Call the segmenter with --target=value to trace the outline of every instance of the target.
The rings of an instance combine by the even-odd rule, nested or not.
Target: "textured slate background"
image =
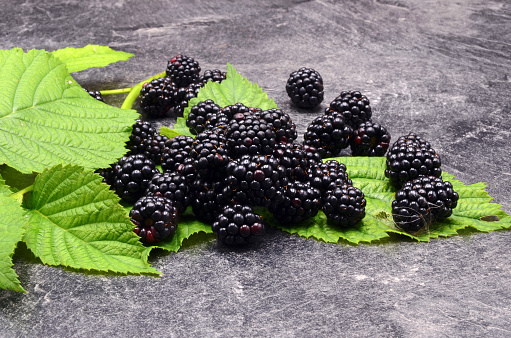
[[[1,5],[0,48],[48,49],[99,44],[137,54],[130,61],[78,73],[74,77],[85,87],[96,90],[127,87],[164,70],[168,59],[180,52],[195,57],[204,69],[223,68],[228,61],[242,74],[258,84],[297,122],[299,132],[343,90],[360,89],[371,101],[374,119],[388,127],[394,137],[414,131],[430,141],[441,155],[444,169],[466,183],[488,182],[488,192],[511,213],[510,129],[511,67],[511,5],[507,0],[424,0],[302,1],[183,1],[2,1]],[[233,251],[224,248],[209,237],[197,237],[177,254],[153,254],[149,261],[164,274],[161,278],[88,274],[41,265],[20,247],[14,266],[28,294],[0,291],[0,335],[8,337],[131,336],[405,336],[511,336],[511,265],[510,258],[511,232],[471,233],[425,243],[391,240],[382,244],[353,246],[328,244],[272,230],[266,240],[254,249]],[[289,73],[303,66],[315,68],[325,81],[325,102],[310,112],[291,107],[284,88]],[[123,97],[107,97],[108,103],[120,106]]]

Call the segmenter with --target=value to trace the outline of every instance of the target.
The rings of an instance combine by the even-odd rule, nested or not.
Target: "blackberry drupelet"
[[[190,158],[190,153],[192,145],[194,141],[193,137],[182,135],[178,135],[168,140],[165,144],[162,152],[161,161],[161,165],[164,172],[169,171],[176,171],[180,165],[185,163],[185,160]]]
[[[226,72],[223,72],[218,69],[213,69],[215,70],[205,70],[203,74],[199,79],[198,82],[204,85],[209,81],[220,83],[224,80],[226,79]]]
[[[256,116],[265,121],[269,124],[273,126],[273,129],[276,135],[276,141],[284,143],[288,142],[291,143],[297,138],[297,134],[296,127],[291,118],[288,114],[284,112],[279,109],[269,109],[256,114]]]
[[[308,181],[309,171],[313,165],[315,165],[321,161],[321,159],[315,149],[312,153],[301,144],[291,143],[277,143],[272,154],[272,156],[278,159],[281,166],[285,169],[287,178],[292,181]]]
[[[354,130],[353,136],[350,143],[351,150],[353,156],[384,156],[388,149],[391,137],[386,128],[375,122],[367,121],[359,124]]]
[[[234,158],[247,154],[251,155],[262,154],[262,155],[271,154],[276,143],[276,137],[272,126],[263,120],[261,120],[255,116],[246,116],[245,118],[239,121],[235,119],[230,121],[226,133],[228,150],[231,157]]]
[[[221,209],[227,204],[231,203],[225,194],[225,184],[223,180],[209,180],[197,176],[197,178],[192,182],[190,186],[192,189],[191,204],[192,210],[196,217],[205,222],[209,223],[213,222]]]
[[[250,113],[252,112],[250,107],[248,107],[241,103],[237,103],[233,105],[229,105],[222,108],[221,111],[230,120],[234,119],[234,115],[239,114],[245,114]]]
[[[365,122],[370,120],[372,115],[372,110],[368,98],[360,93],[360,91],[344,91],[330,103],[329,107],[326,110],[326,114],[329,115],[336,112],[345,118],[347,124],[348,124],[354,128],[360,123]]]
[[[190,204],[191,194],[189,186],[184,175],[178,172],[168,172],[160,173],[158,172],[153,176],[148,185],[146,193],[147,196],[161,196],[169,199],[176,208],[179,214],[183,213]]]
[[[157,134],[155,130],[149,122],[141,121],[143,120],[138,119],[133,126],[131,135],[127,144],[127,148],[130,150],[130,154],[138,154],[143,153],[143,144],[145,140],[153,137]]]
[[[365,216],[365,211],[366,201],[363,192],[359,189],[351,185],[340,185],[342,186],[337,186],[332,190],[328,190],[324,198],[323,210],[328,220],[334,224],[344,228],[352,226],[361,221]]]
[[[153,137],[145,139],[142,144],[141,149],[142,153],[148,158],[154,161],[155,164],[161,164],[164,149],[166,143],[170,139],[164,135],[158,133],[154,133]]]
[[[319,190],[313,187],[307,182],[294,181],[289,183],[282,189],[283,193],[282,201],[274,207],[269,208],[269,210],[280,223],[283,226],[299,223],[317,215],[322,206],[321,194]]]
[[[146,115],[152,118],[164,117],[175,104],[175,96],[176,86],[169,77],[165,77],[161,78],[155,79],[148,83],[145,83],[140,92],[141,101],[140,102],[140,106]]]
[[[193,142],[190,154],[194,167],[199,175],[204,178],[223,178],[225,175],[225,169],[231,158],[228,156],[227,141],[223,129],[213,128],[215,129],[209,129],[198,134]]]
[[[221,110],[221,108],[219,105],[215,104],[213,100],[205,100],[207,101],[202,101],[191,107],[189,114],[186,120],[186,125],[189,129],[191,133],[195,135],[202,132],[206,129],[206,123],[212,119],[216,119],[217,116]]]
[[[140,241],[146,244],[150,244],[159,242],[171,236],[173,236],[176,231],[178,225],[177,220],[178,215],[177,210],[169,199],[159,196],[143,196],[135,203],[129,214],[131,221],[136,225],[134,232],[140,237]]]
[[[424,176],[405,183],[401,189],[396,192],[395,199],[392,203],[392,212],[394,221],[397,227],[403,231],[413,234],[418,234],[423,229],[429,227],[432,223],[441,221],[448,217],[452,214],[452,209],[456,208],[459,196],[453,189],[451,182],[444,182],[441,177],[429,176]]]
[[[290,75],[286,85],[286,90],[293,103],[302,108],[312,108],[318,105],[323,101],[324,95],[324,89],[322,77],[318,72],[311,68],[302,67],[297,71],[292,72]]]
[[[339,114],[334,112],[328,115],[324,115],[316,118],[309,124],[304,135],[304,145],[311,146],[317,149],[322,158],[337,156],[341,151],[343,149],[349,147],[349,142],[353,134],[353,130],[351,126],[346,123],[344,118]]]
[[[412,180],[421,176],[431,176],[440,177],[442,172],[441,167],[441,161],[439,156],[429,143],[418,136],[414,132],[407,135],[399,137],[397,141],[392,145],[387,154],[385,175],[395,186],[399,187],[407,181]]]
[[[182,115],[189,102],[192,98],[197,97],[201,87],[200,83],[193,83],[188,86],[179,88],[175,91],[174,96],[175,101],[174,105],[174,109],[173,111],[175,115]]]
[[[212,225],[213,232],[218,235],[218,239],[223,243],[229,245],[241,245],[249,243],[256,236],[260,236],[264,234],[266,229],[266,224],[260,216],[254,213],[252,207],[246,205],[236,204],[228,205],[223,208]]]
[[[167,77],[170,77],[177,87],[181,88],[189,86],[191,83],[195,83],[199,79],[201,68],[199,65],[199,63],[192,58],[185,55],[180,54],[175,56],[170,60],[168,62],[166,72]]]
[[[352,182],[348,175],[346,166],[342,163],[335,160],[327,160],[329,161],[317,163],[311,167],[308,172],[308,178],[311,185],[312,186],[320,190],[323,198],[327,192],[335,189],[335,187],[345,185],[352,185]]]
[[[99,101],[104,102],[104,100],[100,92],[101,91],[94,90],[90,90],[83,88],[89,95]]]

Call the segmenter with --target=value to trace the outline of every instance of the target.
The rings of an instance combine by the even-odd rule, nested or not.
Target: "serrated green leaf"
[[[5,163],[23,173],[41,172],[45,168],[61,163],[72,163],[94,169],[107,167],[126,153],[125,142],[128,141],[132,126],[139,114],[135,111],[116,108],[95,100],[72,79],[63,63],[45,51],[33,50],[25,53],[20,49],[0,50],[0,164]]]
[[[148,264],[146,248],[140,243],[139,238],[133,231],[134,226],[126,215],[124,209],[119,203],[119,199],[102,180],[101,176],[81,167],[58,165],[40,174],[36,179],[32,194],[26,205],[29,213],[29,224],[23,239],[31,251],[44,263],[50,265],[60,265],[78,269],[107,271],[125,274],[132,273],[137,274],[142,273],[155,274],[159,272]]]
[[[172,138],[181,135],[176,129],[171,129],[167,127],[163,126],[164,127],[161,127],[159,132],[163,135],[169,137],[167,138]]]
[[[35,173],[28,174],[24,174],[13,168],[4,164],[0,166],[0,175],[4,178],[5,182],[11,189],[14,192],[18,191],[25,188],[34,183],[35,178],[37,174]]]
[[[67,69],[71,73],[76,72],[95,67],[104,67],[119,61],[125,61],[134,56],[134,54],[128,53],[121,51],[116,51],[107,46],[93,45],[88,45],[81,48],[75,48],[69,47],[53,51],[52,54],[61,61],[66,64]]]
[[[16,200],[10,197],[11,192],[0,175],[0,215],[3,215],[0,219],[0,289],[8,289],[20,292],[25,292],[19,281],[16,273],[13,267],[12,257],[16,248],[18,243],[22,238],[26,228],[27,217],[24,211]]]

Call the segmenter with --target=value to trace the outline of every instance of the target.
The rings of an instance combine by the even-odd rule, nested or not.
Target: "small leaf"
[[[24,174],[13,168],[4,164],[0,166],[0,175],[4,178],[5,182],[11,189],[14,192],[18,191],[27,187],[33,184],[37,173]]]
[[[69,47],[53,51],[52,54],[61,61],[66,64],[67,69],[71,73],[81,71],[90,68],[107,66],[112,63],[120,61],[125,61],[134,56],[134,54],[128,53],[121,51],[113,51],[109,46],[92,45],[88,45],[81,48],[75,48]]]
[[[158,272],[147,263],[146,248],[140,243],[139,238],[133,231],[134,226],[126,215],[124,209],[119,203],[119,199],[102,180],[99,175],[77,166],[63,166],[59,165],[41,173],[36,179],[32,195],[27,203],[29,214],[29,222],[27,231],[23,239],[31,251],[45,264],[67,266],[71,268],[113,272],[125,274],[130,273],[138,274],[142,273],[157,274]]]
[[[167,127],[163,126],[164,127],[161,127],[159,132],[163,135],[168,137],[169,139],[174,137],[177,136],[182,135],[175,129],[171,129]]]

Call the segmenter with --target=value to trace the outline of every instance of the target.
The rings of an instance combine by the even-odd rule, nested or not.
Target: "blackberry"
[[[157,134],[155,130],[149,122],[141,121],[143,120],[138,119],[135,123],[132,128],[132,132],[130,136],[126,147],[130,150],[130,154],[138,154],[143,153],[143,144],[145,140],[153,137]]]
[[[183,213],[190,204],[190,190],[185,176],[178,172],[170,172],[160,173],[158,172],[153,176],[148,185],[146,192],[146,196],[161,196],[169,199],[176,208],[179,214]]]
[[[222,178],[225,174],[225,168],[230,160],[227,149],[227,142],[223,130],[211,129],[203,132],[197,135],[191,147],[190,156],[193,161],[193,164],[198,174],[205,178]]]
[[[205,70],[203,74],[199,79],[198,82],[204,85],[209,81],[220,83],[224,80],[226,79],[226,72],[223,72],[218,69],[213,69],[215,70]]]
[[[173,236],[176,231],[178,225],[177,220],[177,210],[169,199],[159,196],[143,196],[135,203],[129,214],[130,220],[136,225],[134,232],[140,237],[140,241],[146,244],[150,244],[159,242],[171,236]]]
[[[154,161],[155,164],[161,164],[164,149],[166,142],[170,139],[164,135],[158,133],[149,138],[145,139],[142,144],[141,149],[142,153],[148,158]]]
[[[300,144],[292,143],[277,143],[275,147],[272,155],[279,160],[279,164],[285,169],[287,178],[292,181],[298,180],[299,181],[307,181],[310,168],[320,162],[321,160],[318,153],[307,151],[311,148],[307,148]]]
[[[254,116],[248,116],[238,122],[236,119],[230,121],[226,132],[227,144],[231,157],[234,158],[247,154],[251,155],[260,154],[271,154],[276,143],[276,137],[272,126]]]
[[[273,129],[276,135],[276,141],[285,143],[288,142],[293,142],[297,138],[297,134],[296,127],[291,118],[287,113],[283,112],[279,109],[269,109],[256,114],[256,116],[265,121],[269,124],[273,126]]]
[[[391,137],[386,128],[375,122],[369,121],[360,123],[357,128],[354,130],[350,145],[353,156],[384,156],[388,149]]]
[[[100,92],[101,91],[94,90],[90,90],[83,88],[89,95],[99,101],[104,102],[104,100]]]
[[[177,172],[183,175],[188,183],[191,184],[198,178],[198,175],[193,163],[193,160],[189,157],[184,159],[183,163],[182,163],[177,166],[176,172]]]
[[[161,159],[161,164],[163,171],[176,171],[181,164],[184,164],[186,159],[190,158],[190,153],[191,149],[194,139],[191,137],[183,135],[179,135],[172,138],[168,139],[165,144],[162,152]]]
[[[349,147],[349,142],[353,134],[353,129],[346,123],[344,118],[339,114],[334,112],[329,115],[325,115],[315,118],[308,126],[304,136],[304,145],[312,146],[316,148],[322,158],[337,156],[341,151],[343,149]]]
[[[260,236],[265,233],[266,225],[260,216],[254,213],[252,207],[235,203],[234,205],[228,205],[223,208],[212,225],[213,232],[218,235],[218,239],[223,243],[229,245],[240,245],[248,243],[256,236]]]
[[[324,89],[322,77],[318,72],[311,68],[302,67],[297,71],[292,72],[290,75],[286,85],[286,90],[293,103],[302,108],[312,108],[318,105],[323,101],[324,95]]]
[[[396,192],[395,199],[392,203],[392,212],[394,221],[397,227],[403,231],[413,234],[417,234],[423,229],[429,226],[436,221],[441,221],[448,217],[452,214],[452,209],[456,208],[459,197],[458,194],[454,191],[451,182],[443,182],[442,178],[433,176],[424,176],[405,183],[401,189]]]
[[[152,118],[164,117],[174,105],[176,86],[169,77],[164,77],[155,79],[148,83],[145,83],[140,92],[141,101],[140,102],[140,106],[146,115]]]
[[[280,202],[282,198],[282,192],[281,188],[288,182],[285,179],[285,169],[279,165],[278,160],[270,156],[258,155],[245,155],[228,163],[226,168],[227,180],[226,178],[227,191],[226,195],[235,202],[245,204],[249,203],[255,206],[269,207],[274,206]]]
[[[342,91],[339,96],[334,99],[326,110],[326,114],[329,115],[336,112],[345,118],[347,124],[348,124],[354,128],[360,123],[365,122],[370,120],[372,115],[372,111],[369,100],[366,96],[362,95],[360,91]]]
[[[287,184],[283,189],[283,197],[281,202],[275,207],[268,208],[277,220],[284,226],[299,223],[317,215],[322,206],[321,194],[319,190],[313,187],[307,182],[294,181]]]
[[[439,156],[429,143],[418,136],[414,132],[407,135],[399,137],[397,141],[392,145],[387,154],[385,176],[390,179],[391,183],[399,187],[405,182],[423,176],[431,176],[440,177],[442,172],[441,167],[441,161]]]
[[[176,85],[176,86],[180,88],[189,86],[192,83],[197,82],[200,74],[201,68],[198,62],[191,57],[179,54],[175,56],[170,60],[168,62],[166,71],[166,75],[172,79]]]
[[[201,220],[210,223],[214,221],[219,211],[231,201],[228,198],[225,194],[225,183],[221,180],[211,180],[202,178],[198,176],[190,185],[192,189],[191,205],[194,215]]]
[[[253,112],[250,108],[241,103],[237,103],[233,105],[229,105],[222,108],[221,111],[230,120],[234,119],[234,115],[239,114],[244,114],[249,113],[249,114]]]
[[[111,183],[112,188],[121,199],[129,203],[133,203],[144,194],[152,177],[157,173],[154,162],[146,157],[142,154],[135,154],[122,157],[119,161],[113,164],[111,170]]]
[[[344,185],[352,185],[352,182],[348,175],[346,166],[336,160],[329,160],[323,163],[321,162],[311,166],[308,172],[308,178],[311,185],[321,191],[323,197],[328,191],[333,191],[336,187]]]
[[[197,96],[201,88],[200,83],[193,83],[186,87],[179,88],[175,91],[174,96],[175,101],[174,106],[174,114],[178,115],[182,115],[189,102],[193,98]]]
[[[329,190],[324,198],[323,210],[328,220],[334,224],[344,228],[352,226],[361,221],[365,216],[365,211],[366,201],[363,192],[359,189],[351,185],[342,185],[334,188],[333,190]]]
[[[186,125],[189,129],[191,133],[195,135],[202,132],[206,129],[206,123],[213,118],[216,118],[217,114],[220,112],[221,108],[219,105],[215,104],[213,100],[205,100],[207,101],[202,101],[191,107],[189,114],[186,120]]]

